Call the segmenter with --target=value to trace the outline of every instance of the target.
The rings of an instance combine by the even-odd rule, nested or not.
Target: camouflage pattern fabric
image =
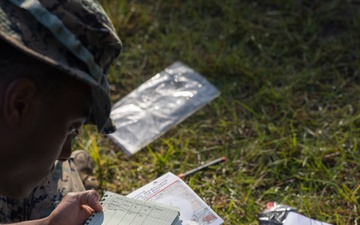
[[[103,9],[96,0],[0,0],[0,38],[29,55],[48,64],[57,68],[65,73],[86,83],[91,87],[92,95],[92,108],[90,121],[96,124],[100,132],[110,133],[114,131],[114,128],[109,117],[111,106],[109,95],[109,86],[106,75],[111,64],[119,54],[121,49],[121,43],[110,20]]]
[[[55,208],[67,193],[81,191],[85,190],[83,183],[71,158],[70,160],[64,162],[58,161],[55,163],[53,171],[48,175],[40,185],[33,190],[29,197],[19,200],[11,199],[4,196],[0,196],[0,223],[10,223],[43,218],[49,215]]]

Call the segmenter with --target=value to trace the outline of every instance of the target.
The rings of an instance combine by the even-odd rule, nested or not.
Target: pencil
[[[184,173],[179,174],[178,177],[183,178],[187,176],[189,176],[201,170],[208,168],[208,167],[216,164],[221,162],[225,162],[227,160],[225,156],[221,157],[205,164],[194,169],[188,171]]]

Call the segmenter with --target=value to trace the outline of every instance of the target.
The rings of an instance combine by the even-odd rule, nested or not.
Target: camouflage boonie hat
[[[29,55],[51,65],[68,74],[90,85],[92,94],[91,122],[94,122],[98,127],[99,132],[109,133],[115,131],[109,116],[111,109],[111,104],[109,96],[109,85],[105,74],[107,73],[111,63],[119,55],[121,48],[121,43],[110,20],[103,9],[96,0],[0,0],[0,38]]]

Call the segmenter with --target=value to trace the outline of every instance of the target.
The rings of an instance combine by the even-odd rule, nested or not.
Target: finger
[[[94,211],[94,209],[87,205],[83,205],[81,206],[83,210],[86,214],[87,219]]]
[[[102,211],[102,207],[99,201],[97,194],[94,190],[92,190],[88,191],[80,192],[80,197],[79,195],[80,200],[80,204],[83,205],[87,205],[89,206],[96,211]]]
[[[86,220],[89,218],[94,211],[90,206],[86,205],[82,205],[80,206],[81,210],[78,212],[77,217],[76,215],[78,221],[81,221],[81,224],[85,224]]]

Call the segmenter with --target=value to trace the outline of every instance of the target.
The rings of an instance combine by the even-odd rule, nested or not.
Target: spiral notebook
[[[162,204],[135,199],[127,197],[114,193],[106,191],[100,201],[103,207],[103,211],[92,214],[85,224],[86,225],[175,225],[179,220],[179,211],[173,207]]]

